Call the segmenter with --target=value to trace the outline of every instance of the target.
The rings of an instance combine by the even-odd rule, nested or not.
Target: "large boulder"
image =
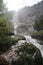
[[[9,36],[5,37],[7,36],[3,37],[0,37],[0,54],[1,54],[7,51],[8,49],[9,51],[9,48],[13,45],[14,45],[20,40],[25,40],[25,37],[20,35],[11,35],[13,36]]]
[[[16,45],[11,47],[10,50],[5,53],[1,55],[0,56],[0,65],[42,65],[42,57],[39,49],[37,48],[33,45],[31,44],[25,43],[19,46]]]
[[[18,54],[20,57],[16,62],[16,64],[15,64],[14,59],[12,64],[14,65],[14,64],[17,65],[42,65],[42,57],[39,49],[34,46],[35,45],[30,44],[30,45],[27,43],[24,44],[20,46],[19,46],[18,50]]]

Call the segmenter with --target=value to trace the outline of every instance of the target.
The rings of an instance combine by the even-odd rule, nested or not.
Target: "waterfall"
[[[26,38],[26,42],[34,45],[39,49],[42,55],[43,58],[43,45],[40,45],[37,40],[32,38],[32,37],[28,35],[29,36],[22,34],[24,35],[20,34]],[[15,30],[14,31],[16,35],[17,33],[17,29],[16,31],[17,27],[21,24],[19,22],[18,15],[16,15],[16,21],[14,26]],[[22,44],[21,42],[19,43],[18,41],[19,45]],[[23,41],[22,40],[22,42],[23,42]]]

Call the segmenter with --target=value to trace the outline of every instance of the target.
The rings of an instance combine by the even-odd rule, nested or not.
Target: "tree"
[[[12,29],[13,31],[14,29],[12,21],[13,16],[13,12],[8,11],[3,1],[4,0],[0,0],[0,33],[4,33],[2,35],[6,33],[12,34],[10,33],[12,33]]]
[[[13,44],[15,44],[13,42],[15,41],[9,36],[12,35],[12,31],[13,27],[12,29],[13,25],[12,21],[13,15],[13,13],[7,10],[6,6],[3,1],[4,0],[0,0],[0,52],[6,52],[4,51],[8,50],[9,47]]]
[[[39,18],[39,19],[36,20],[34,25],[34,29],[38,31],[41,30],[43,30],[43,16],[42,14]]]
[[[36,38],[42,41],[43,41],[43,15],[42,15],[35,21],[34,25],[34,29],[37,31],[34,33],[33,33],[32,37]],[[42,42],[41,41],[41,43],[42,43]]]

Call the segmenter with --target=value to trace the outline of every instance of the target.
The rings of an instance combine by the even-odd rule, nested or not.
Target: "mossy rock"
[[[8,53],[6,52],[5,54],[2,54],[0,57],[1,59],[0,59],[0,65],[2,64],[2,65],[5,65],[6,64],[6,65],[10,65],[11,64],[11,65],[43,65],[42,62],[43,61],[40,51],[38,48],[36,48],[37,47],[31,44],[29,45],[29,43],[24,43],[23,45],[21,45],[19,47],[17,47],[18,49],[15,49],[15,51],[13,50],[12,51],[14,51],[14,53],[12,53],[13,55],[9,57],[9,55],[6,55],[6,53],[9,54],[9,53],[11,50]],[[9,59],[9,61],[6,60],[6,58]],[[11,59],[13,60],[10,62]],[[2,62],[2,60],[4,61]],[[16,53],[16,54],[15,53]],[[15,55],[14,55],[15,54]],[[7,56],[8,56],[8,57]],[[6,63],[7,63],[7,64]]]
[[[30,45],[27,43],[24,44],[18,47],[18,51],[17,52],[18,56],[20,56],[20,58],[18,60],[14,61],[13,59],[12,64],[13,65],[42,65],[42,57],[39,49],[34,46],[35,45],[30,44]]]
[[[25,37],[20,35],[15,35],[14,37],[8,36],[3,37],[5,36],[1,37],[0,38],[0,53],[3,53],[7,51],[8,49],[9,51],[9,48],[13,45],[14,45],[20,40],[25,40]]]
[[[14,39],[21,40],[26,40],[24,36],[20,35],[16,35],[15,34]]]
[[[19,41],[15,39],[10,37],[11,36],[6,36],[8,37],[0,37],[0,52],[3,53],[7,51],[8,49],[9,51],[9,48],[13,45],[14,45]]]

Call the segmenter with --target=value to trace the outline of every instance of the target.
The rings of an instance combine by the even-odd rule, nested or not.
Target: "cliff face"
[[[18,17],[18,22],[17,22],[19,25],[21,25],[21,26],[17,27],[17,31],[19,33],[20,30],[22,30],[22,34],[23,32],[25,33],[24,31],[26,30],[21,27],[23,24],[25,27],[28,27],[28,32],[33,32],[33,26],[32,26],[36,18],[40,17],[40,15],[43,15],[43,1],[40,2],[39,3],[32,6],[32,7],[24,7],[24,8],[22,8],[21,10],[19,10],[19,12],[17,13],[18,15],[17,17]],[[20,28],[19,27],[20,27]],[[27,32],[27,31],[26,32]],[[20,33],[21,33],[21,32]]]

